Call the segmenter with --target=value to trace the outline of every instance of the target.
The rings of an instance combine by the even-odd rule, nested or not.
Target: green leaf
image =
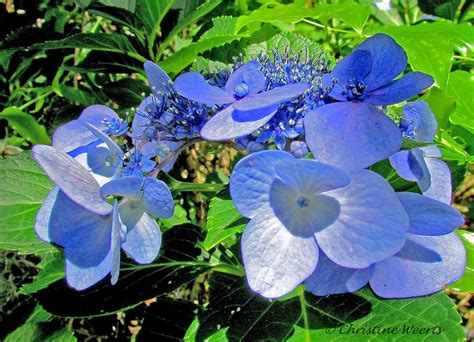
[[[50,144],[51,142],[50,138],[47,133],[45,127],[39,124],[32,115],[24,112],[16,107],[6,107],[0,114],[0,119],[6,119],[11,127],[15,130],[23,137],[36,144]]]
[[[428,96],[424,99],[429,105],[435,116],[438,124],[438,128],[442,129],[446,128],[449,122],[449,117],[454,111],[456,106],[455,102],[454,97],[448,95],[437,87],[432,87],[430,91]]]
[[[456,101],[456,109],[450,117],[450,121],[455,124],[459,125],[474,133],[474,76],[468,72],[459,70],[451,73],[448,86],[448,94],[454,97]]]
[[[72,102],[76,102],[81,105],[84,106],[88,106],[97,103],[97,98],[95,95],[88,91],[75,88],[74,87],[61,84],[60,87],[60,91],[63,96],[67,99]]]
[[[42,289],[59,280],[64,278],[65,274],[65,261],[63,256],[61,252],[55,250],[55,252],[46,254],[38,265],[40,271],[33,283],[25,284],[21,287],[20,292],[21,293],[30,295],[37,292]]]
[[[142,31],[143,23],[141,19],[136,15],[132,12],[126,9],[118,7],[112,6],[107,6],[101,3],[94,2],[86,9],[91,13],[102,17],[108,19],[117,24],[128,27],[140,40],[144,40],[144,36]]]
[[[195,311],[199,308],[195,304],[176,299],[159,299],[147,308],[145,318],[144,316],[142,326],[137,336],[137,341],[182,341],[185,335],[187,329],[194,319]]]
[[[149,88],[143,81],[136,79],[128,78],[124,78],[117,81],[105,83],[102,87],[103,92],[113,101],[120,105],[119,106],[128,108],[137,106],[143,99],[142,93],[146,94],[150,92]]]
[[[198,55],[204,52],[242,38],[247,36],[246,34],[238,35],[234,33],[236,25],[236,18],[230,17],[218,17],[212,19],[213,23],[213,27],[204,33],[197,42],[195,42],[181,49],[160,63],[160,65],[166,72],[176,74],[180,72],[194,61]]]
[[[406,150],[415,148],[419,148],[429,146],[434,144],[432,143],[424,143],[415,141],[411,139],[403,139],[403,143],[401,149],[402,150]]]
[[[238,233],[241,233],[246,227],[248,220],[242,217],[235,207],[231,199],[224,199],[217,197],[211,199],[207,222],[207,234],[203,245],[206,250],[209,250],[228,238]]]
[[[360,34],[361,34],[366,23],[371,13],[370,6],[356,3],[346,3],[342,4],[322,4],[316,5],[314,9],[310,11],[310,16],[315,19],[317,19],[327,26],[331,19],[336,19],[340,20]]]
[[[25,323],[11,333],[6,337],[5,342],[43,341],[66,342],[73,342],[77,341],[72,332],[60,327],[58,328],[56,324],[50,322],[53,317],[50,313],[46,312],[40,305],[37,305],[32,313]]]
[[[159,48],[160,54],[164,51],[174,37],[178,34],[183,31],[183,29],[190,25],[191,23],[195,22],[210,12],[222,2],[222,0],[210,0],[202,4],[189,14],[185,16],[182,20],[178,21],[177,25],[173,28],[166,38],[161,44]]]
[[[140,56],[135,48],[129,40],[126,35],[98,33],[80,33],[62,39],[46,41],[45,42],[24,46],[17,46],[13,48],[7,48],[8,51],[17,50],[23,50],[27,51],[34,50],[45,50],[75,48],[114,52],[118,52],[134,58],[142,62],[146,61],[145,57]]]
[[[197,245],[203,242],[199,227],[187,224],[174,227],[163,234],[163,243],[161,249],[162,254],[154,263],[146,265],[138,265],[123,256],[119,280],[115,285],[111,285],[108,277],[89,289],[82,291],[77,291],[69,287],[64,280],[57,281],[45,289],[36,292],[34,296],[47,311],[59,316],[77,317],[106,315],[131,308],[149,299],[156,297],[165,297],[171,292],[182,286],[190,284],[201,274],[211,269],[211,265],[207,262],[201,261],[202,250]]]
[[[33,253],[49,251],[53,251],[54,247],[39,240],[34,231],[35,216],[49,191],[53,188],[53,184],[31,157],[30,152],[24,152],[19,155],[0,160],[0,177],[3,181],[3,185],[0,196],[0,249],[9,250],[15,250],[21,253]]]
[[[466,268],[463,277],[456,282],[450,285],[449,288],[457,291],[464,292],[474,292],[474,233],[468,231],[462,230],[456,230],[462,241],[466,249],[467,256],[466,257]]]
[[[149,38],[153,42],[156,36],[160,31],[160,25],[162,20],[166,14],[171,8],[176,0],[137,0],[136,7],[136,15],[140,18],[144,25],[145,30]]]
[[[388,27],[382,31],[393,37],[405,50],[408,56],[408,62],[414,71],[419,71],[432,75],[439,88],[445,90],[447,86],[449,73],[452,65],[453,47],[449,40],[437,33],[431,32],[421,32],[416,30],[411,27]]]
[[[191,223],[187,216],[187,213],[185,209],[180,205],[175,203],[175,207],[173,216],[171,218],[165,219],[160,219],[159,221],[159,225],[162,232],[167,230],[173,227],[174,226],[183,224],[187,223]]]
[[[210,295],[209,304],[187,332],[188,341],[216,340],[221,341],[261,340],[278,341],[341,341],[394,340],[415,341],[435,339],[450,341],[462,341],[465,336],[461,324],[461,318],[456,310],[455,305],[443,292],[427,297],[388,300],[377,297],[367,288],[352,294],[317,297],[305,291],[302,285],[291,294],[277,300],[265,300],[251,293],[244,279],[226,275],[214,274],[210,281]],[[377,327],[389,330],[393,333],[380,334],[363,332]],[[414,328],[425,329],[423,333],[412,332]],[[347,332],[351,327],[360,331],[353,333]]]

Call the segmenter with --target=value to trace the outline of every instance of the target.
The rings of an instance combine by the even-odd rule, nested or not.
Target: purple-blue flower
[[[464,247],[459,238],[453,230],[463,224],[463,217],[457,210],[446,204],[415,193],[401,192],[396,195],[408,214],[410,225],[405,246],[396,254],[366,268],[361,269],[342,267],[321,253],[315,270],[305,283],[308,290],[316,295],[321,296],[357,291],[368,283],[378,296],[386,298],[402,298],[427,295],[439,291],[445,286],[454,282],[462,276],[465,268],[466,256]]]
[[[110,185],[102,189],[92,174],[68,154],[53,147],[42,145],[35,145],[32,151],[33,157],[57,186],[48,195],[36,218],[35,230],[41,239],[64,247],[66,262],[66,280],[71,287],[80,290],[90,287],[111,273],[112,285],[118,280],[120,261],[120,246],[139,263],[149,263],[157,256],[161,243],[161,235],[158,225],[147,213],[160,217],[170,217],[173,213],[173,202],[170,191],[163,182],[152,178],[132,177],[123,177],[111,181]],[[124,198],[112,205],[105,200],[104,195],[108,195],[107,189],[112,189]],[[123,189],[131,189],[128,193]]]
[[[302,82],[286,84],[272,89],[267,88],[268,82],[257,61],[253,60],[238,68],[230,75],[223,89],[208,83],[202,75],[196,72],[187,72],[177,77],[174,83],[175,90],[181,95],[191,100],[209,105],[228,105],[216,114],[205,124],[200,133],[203,138],[212,141],[227,140],[247,135],[260,127],[270,120],[276,113],[281,103],[303,94],[308,89],[309,84]]]
[[[395,169],[399,176],[409,181],[416,182],[421,191],[424,195],[438,200],[445,203],[451,203],[452,192],[451,181],[451,175],[449,167],[444,161],[440,160],[441,152],[436,145],[401,151],[394,154],[389,159],[392,166]],[[432,143],[437,131],[437,126],[436,119],[426,102],[420,101],[406,104],[403,109],[403,113],[399,125],[403,135],[407,138],[417,142],[428,143]]]
[[[233,202],[242,215],[251,219],[242,236],[242,255],[248,281],[251,289],[265,297],[274,298],[287,294],[309,277],[317,267],[319,254],[323,253],[334,262],[344,267],[362,269],[394,255],[405,245],[409,223],[407,214],[393,190],[383,178],[368,170],[349,173],[330,165],[307,159],[295,159],[290,153],[279,151],[264,151],[247,156],[236,165],[230,181],[230,191]]]
[[[407,64],[406,52],[391,38],[383,34],[378,34],[362,42],[354,51],[339,62],[330,74],[323,76],[323,85],[331,89],[329,96],[340,102],[332,103],[318,107],[306,115],[304,123],[307,143],[316,160],[350,170],[362,169],[388,157],[399,150],[402,144],[402,136],[397,126],[377,107],[397,103],[413,97],[433,83],[431,76],[418,72],[411,72],[398,79],[394,80],[405,68]]]

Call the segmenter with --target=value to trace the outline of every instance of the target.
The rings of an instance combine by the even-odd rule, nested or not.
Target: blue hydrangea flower
[[[451,175],[449,167],[444,161],[440,160],[441,152],[435,145],[424,147],[401,151],[394,154],[389,159],[392,166],[401,177],[409,181],[416,182],[421,191],[424,195],[438,200],[445,203],[451,203],[452,192],[451,181]],[[420,101],[406,104],[403,109],[403,114],[400,120],[400,129],[405,137],[417,142],[428,143],[432,143],[437,131],[437,123],[434,115],[426,102]]]
[[[213,141],[229,140],[249,134],[269,121],[276,113],[281,103],[303,94],[308,89],[309,84],[302,82],[294,82],[270,89],[266,77],[260,69],[260,65],[255,59],[236,69],[229,77],[223,89],[208,83],[202,75],[196,72],[187,72],[177,77],[174,83],[175,90],[181,95],[191,100],[209,105],[226,105],[228,106],[213,116],[202,129],[200,133],[203,138]]]
[[[463,224],[463,217],[457,210],[446,204],[415,193],[402,192],[397,194],[398,198],[408,214],[410,225],[405,246],[396,254],[367,268],[358,269],[342,267],[332,261],[321,252],[315,271],[305,282],[307,289],[316,295],[321,296],[357,291],[368,283],[377,295],[386,298],[402,298],[427,295],[439,291],[445,286],[454,282],[462,276],[465,268],[466,256],[464,247],[459,238],[453,230]]]
[[[372,37],[368,38],[353,50],[354,51],[339,62],[330,74],[323,76],[323,84],[327,85],[332,84],[332,89],[329,95],[339,101],[362,101],[379,106],[399,103],[416,95],[433,84],[433,77],[420,72],[411,72],[396,80],[393,80],[406,69],[407,63],[407,56],[403,48],[387,35],[383,34],[377,34]]]
[[[124,169],[123,174],[126,176],[142,176],[144,172],[149,172],[153,170],[157,163],[153,159],[157,154],[144,154],[138,150],[131,154],[130,158]]]
[[[119,136],[125,134],[128,130],[128,123],[125,121],[119,118],[114,118],[108,119],[110,118],[104,118],[102,122],[104,125],[104,132],[106,135],[110,135]]]
[[[69,155],[53,147],[42,145],[35,145],[32,151],[33,157],[56,185],[48,195],[36,218],[35,231],[42,240],[63,246],[66,260],[66,280],[71,287],[81,290],[91,286],[110,274],[112,285],[118,280],[120,260],[120,246],[139,263],[149,263],[157,256],[161,242],[161,234],[157,225],[141,208],[159,217],[170,217],[173,212],[173,202],[170,192],[162,182],[155,179],[144,180],[140,178],[143,189],[137,192],[135,178],[119,178],[122,184],[127,183],[129,188],[134,188],[134,193],[120,193],[124,198],[119,203],[115,202],[113,206],[104,199],[100,186],[90,172]],[[137,194],[141,197],[140,201],[134,201]]]
[[[353,52],[339,62],[331,73],[323,76],[323,84],[331,88],[329,95],[337,101],[345,101],[325,105],[315,109],[306,115],[304,123],[307,143],[316,160],[350,170],[362,169],[388,157],[399,150],[402,144],[402,137],[397,126],[376,107],[400,102],[414,96],[432,84],[433,80],[431,76],[418,72],[411,72],[396,80],[392,80],[403,71],[407,64],[406,52],[391,38],[383,34],[378,34],[362,42]]]
[[[101,184],[103,184],[111,179],[120,176],[123,157],[124,155],[122,149],[103,132],[108,132],[106,122],[117,122],[121,120],[113,110],[105,106],[99,105],[93,105],[88,107],[84,110],[79,118],[57,128],[53,135],[53,147],[66,152],[93,174],[94,178]]]
[[[409,223],[407,214],[393,190],[383,178],[369,170],[347,173],[338,168],[309,159],[295,159],[291,154],[281,151],[264,151],[247,156],[236,165],[230,180],[230,191],[233,202],[242,215],[251,219],[242,236],[242,255],[248,281],[251,289],[265,297],[274,298],[287,294],[313,273],[318,263],[318,255],[322,252],[334,262],[341,266],[360,269],[366,268],[395,254],[405,245]]]

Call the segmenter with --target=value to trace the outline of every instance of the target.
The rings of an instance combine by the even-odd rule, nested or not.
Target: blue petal
[[[117,144],[105,134],[92,125],[88,123],[85,123],[85,126],[100,140],[104,142],[107,146],[110,152],[110,156],[114,157],[113,158],[111,162],[112,166],[118,167],[122,162],[124,154],[120,146]]]
[[[147,214],[143,212],[143,210],[138,207],[141,214],[136,216],[137,206],[130,206],[128,201],[120,204],[120,214],[128,229],[125,242],[121,245],[125,252],[137,262],[141,264],[147,264],[155,260],[159,252],[161,244],[161,233],[158,224]]]
[[[284,182],[300,193],[304,193],[305,192],[309,194],[313,193],[317,194],[347,186],[351,181],[349,175],[345,172],[333,166],[324,164],[310,159],[300,160],[293,159],[288,161],[283,161],[275,167],[276,173]]]
[[[435,145],[429,145],[431,146],[427,146],[420,148],[420,149],[425,157],[434,158],[441,158],[442,156],[442,154],[439,148]]]
[[[420,72],[411,72],[398,79],[393,81],[382,87],[371,91],[366,95],[365,101],[374,105],[380,106],[394,104],[407,100],[421,92],[432,85],[434,81],[431,76]]]
[[[123,224],[120,218],[119,210],[117,200],[115,200],[112,215],[111,245],[110,255],[111,261],[111,284],[114,285],[118,281],[120,270],[120,258],[121,236],[121,232],[126,230],[126,228]]]
[[[102,279],[112,271],[112,220],[111,215],[105,219],[91,213],[90,212],[88,217],[85,213],[82,221],[70,220],[68,224],[77,227],[68,235],[65,247],[66,269],[66,279],[69,285],[78,290],[82,290],[93,285]],[[114,234],[114,238],[118,237]]]
[[[423,235],[442,235],[451,233],[455,229],[464,224],[464,220],[463,217],[459,211],[449,205],[419,194],[408,192],[399,192],[397,195],[401,203],[405,209],[408,215],[410,223],[409,233]]]
[[[164,94],[168,93],[171,87],[172,82],[171,80],[164,70],[154,63],[149,61],[144,62],[144,68],[150,87],[152,91],[155,96],[160,97]]]
[[[433,158],[425,158],[426,164],[429,171],[430,182],[428,187],[423,187],[419,184],[421,192],[426,196],[432,198],[444,203],[450,204],[452,197],[451,173],[448,165],[443,161]]]
[[[344,102],[346,103],[335,103],[322,106],[308,113],[305,118],[305,127],[306,141],[316,160],[339,167],[345,170],[357,170],[365,168],[388,157],[399,150],[402,144],[402,137],[399,128],[377,108],[363,103]]]
[[[134,176],[126,176],[112,180],[101,187],[100,191],[103,196],[108,196],[110,195],[126,197],[139,198],[143,182],[143,178]]]
[[[372,69],[372,57],[370,53],[366,51],[354,51],[337,63],[331,74],[324,79],[323,86],[329,86],[332,82],[333,77],[337,82],[330,93],[331,96],[342,101],[346,100],[346,96],[343,94],[345,85],[346,87],[349,83],[360,82],[364,82],[367,77],[370,73]]]
[[[167,185],[162,181],[155,178],[145,177],[143,184],[143,198],[142,200],[147,212],[151,214],[160,218],[168,218],[173,216],[174,210],[174,205],[173,198],[169,189]]]
[[[403,115],[402,120],[408,123],[413,122],[415,126],[413,132],[414,136],[413,140],[418,142],[429,143],[433,142],[438,128],[436,119],[428,104],[423,101],[416,101],[411,103],[407,103],[403,108]]]
[[[408,216],[391,187],[382,177],[371,171],[364,170],[357,173],[351,174],[352,181],[347,187],[326,192],[323,194],[333,197],[339,202],[341,211],[339,216],[333,224],[315,233],[317,242],[322,251],[334,262],[341,266],[352,268],[364,268],[393,255],[401,249],[406,241],[406,236],[409,226]]]
[[[90,173],[71,157],[65,153],[52,147],[44,145],[35,145],[32,150],[33,157],[40,165],[45,172],[62,191],[76,203],[91,211],[100,215],[104,215],[109,214],[112,210],[112,206],[103,200],[99,192],[100,188],[97,182]]]
[[[235,87],[243,83],[247,84],[249,93],[252,94],[262,91],[266,81],[264,74],[259,70],[260,65],[257,61],[253,60],[243,65],[233,72],[226,83],[225,90],[227,93],[234,94]]]
[[[409,181],[415,182],[419,181],[423,178],[424,172],[426,169],[424,158],[418,160],[417,156],[412,151],[408,150],[404,150],[396,153],[392,155],[389,159],[390,163],[400,177]]]
[[[182,74],[175,79],[174,86],[175,90],[182,96],[191,100],[209,105],[219,104],[220,105],[231,103],[235,101],[234,96],[216,86],[212,86],[206,81],[202,75],[196,72],[189,72]]]
[[[232,119],[239,123],[255,122],[267,117],[274,114],[279,109],[279,104],[275,104],[277,105],[272,105],[268,107],[245,111],[241,111],[234,109],[232,113]],[[261,126],[257,127],[258,128]]]
[[[290,292],[305,280],[315,269],[318,259],[318,249],[313,236],[299,236],[291,234],[273,214],[272,210],[263,208],[248,224],[242,236],[241,244],[242,248],[242,256],[247,278],[250,288],[254,291],[267,298],[277,298]]]
[[[376,89],[388,83],[401,73],[403,72],[407,64],[407,56],[403,48],[399,45],[390,36],[383,34],[377,34],[367,39],[356,47],[355,51],[369,51],[372,57],[372,70],[366,81],[368,85],[368,91]]]
[[[292,155],[288,153],[280,151],[262,151],[247,156],[239,161],[234,168],[233,172],[230,179],[230,193],[235,206],[242,215],[250,218],[254,217],[259,208],[269,203],[269,194],[272,183],[276,176],[275,166],[283,161],[288,161],[294,159]]]
[[[150,120],[147,111],[147,106],[155,101],[152,96],[148,96],[141,102],[136,111],[134,115],[131,128],[132,128],[132,132],[134,139],[139,141],[134,142],[134,145],[139,145],[145,143],[149,141],[149,137],[144,137],[143,134],[146,128],[150,127]]]
[[[265,124],[275,115],[276,111],[271,112],[266,116],[255,121],[241,122],[234,120],[233,115],[234,109],[232,105],[231,105],[213,116],[203,127],[200,132],[201,137],[210,141],[225,141],[244,136],[251,133]]]
[[[249,111],[268,107],[286,101],[303,94],[309,87],[309,84],[305,83],[295,83],[286,85],[261,93],[255,94],[251,94],[237,101],[233,104],[234,108],[240,111]]]
[[[43,203],[36,216],[35,223],[35,231],[40,239],[46,242],[52,242],[49,232],[50,222],[51,215],[57,199],[59,191],[59,187],[55,186],[48,194]]]
[[[452,283],[463,275],[466,261],[466,254],[463,244],[455,233],[433,237],[408,234],[407,244],[399,253],[377,264],[370,284],[375,293],[379,296],[385,298],[403,298],[427,295],[441,290],[447,285]]]
[[[84,109],[84,110],[79,118],[57,128],[53,135],[52,142],[52,146],[64,152],[69,152],[79,147],[87,145],[98,139],[82,124],[89,123],[100,130],[105,129],[104,124],[102,122],[103,119],[119,119],[118,115],[113,110],[106,106],[100,105],[93,105]]]
[[[354,292],[365,286],[369,281],[372,276],[374,270],[373,266],[363,269],[353,269],[340,266],[334,263],[321,252],[320,251],[318,263],[314,272],[305,280],[306,289],[317,296],[324,296],[343,293]]]

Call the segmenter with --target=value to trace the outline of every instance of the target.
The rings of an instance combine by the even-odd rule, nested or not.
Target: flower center
[[[310,203],[310,199],[304,196],[298,196],[296,200],[296,202],[299,208],[303,208],[308,207]]]
[[[366,97],[364,92],[367,86],[364,82],[360,81],[351,80],[344,88],[343,94],[346,95],[346,96],[349,101],[356,100],[362,100]]]
[[[242,82],[242,83],[239,84],[235,86],[234,91],[235,96],[239,97],[240,98],[244,97],[249,94],[249,89],[247,84]]]

